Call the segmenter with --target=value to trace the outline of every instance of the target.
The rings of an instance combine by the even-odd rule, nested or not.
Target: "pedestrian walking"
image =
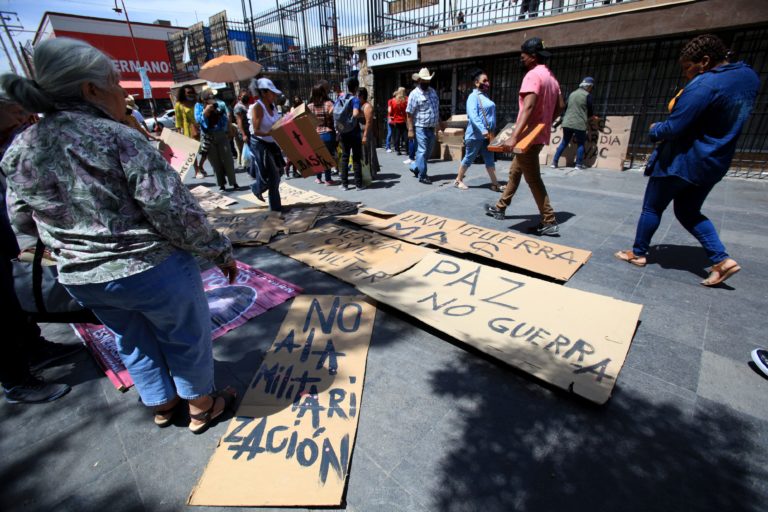
[[[244,158],[244,147],[248,144],[249,138],[249,134],[247,114],[250,103],[250,92],[246,89],[242,89],[238,95],[238,99],[232,110],[236,127],[236,132],[234,138],[237,151],[237,167],[241,169],[245,167]]]
[[[417,146],[416,150],[415,161],[410,165],[409,169],[422,184],[432,184],[428,174],[428,160],[431,155],[436,139],[435,131],[439,120],[439,99],[435,90],[430,86],[434,73],[430,74],[428,68],[422,68],[419,73],[419,85],[410,93],[406,108],[409,139],[415,139]]]
[[[398,157],[404,152],[408,152],[407,123],[407,116],[406,112],[407,100],[404,87],[399,87],[395,92],[392,107],[393,135],[392,145]]]
[[[550,168],[557,168],[560,157],[572,139],[576,141],[577,147],[575,170],[585,169],[583,165],[589,120],[594,118],[593,105],[591,93],[594,87],[594,79],[586,76],[581,82],[578,88],[569,95],[561,123],[563,131],[562,139],[555,153]]]
[[[357,95],[359,84],[358,78],[349,78],[347,82],[347,93],[339,98],[334,106],[334,122],[342,148],[342,157],[339,163],[343,190],[349,190],[349,165],[350,153],[352,158],[355,186],[359,189],[363,188],[361,163],[362,153],[362,136],[358,119],[360,115],[360,101]]]
[[[250,147],[253,156],[250,173],[255,180],[251,187],[252,192],[260,200],[264,200],[262,193],[269,191],[269,206],[271,211],[281,212],[282,208],[279,188],[281,175],[286,165],[281,150],[270,133],[272,126],[277,122],[281,115],[275,102],[281,93],[268,78],[253,79],[249,87],[252,94],[259,98],[250,108],[249,113],[251,134]]]
[[[483,71],[478,69],[472,72],[471,79],[475,86],[474,90],[467,99],[466,107],[468,122],[464,140],[466,149],[465,156],[459,167],[458,174],[454,182],[455,187],[464,190],[468,188],[463,180],[468,169],[475,160],[479,153],[482,157],[491,182],[491,190],[496,192],[500,191],[495,171],[495,162],[494,155],[487,148],[497,130],[495,104],[488,96],[491,86],[487,74]]]
[[[34,56],[35,81],[9,74],[0,77],[2,88],[28,111],[45,113],[44,119],[18,136],[1,162],[8,179],[8,213],[17,231],[37,237],[55,254],[59,281],[80,304],[88,308],[116,335],[117,350],[132,379],[144,405],[154,408],[154,422],[166,427],[183,399],[189,403],[190,430],[199,434],[236,399],[234,388],[215,392],[210,313],[195,255],[215,262],[232,283],[238,274],[229,240],[209,225],[205,214],[178,175],[142,135],[118,122],[125,110],[124,93],[110,58],[85,42],[56,37],[37,44]],[[39,170],[45,169],[45,179],[40,179]]]
[[[205,178],[207,175],[203,168],[207,153],[204,153],[202,147],[201,132],[194,115],[195,106],[198,101],[198,95],[195,91],[194,87],[187,85],[180,88],[177,93],[176,102],[174,106],[176,129],[185,136],[200,141],[201,145],[195,158],[194,165],[196,178]]]
[[[235,175],[234,162],[229,140],[230,126],[230,111],[224,102],[216,99],[217,90],[207,87],[200,94],[201,101],[195,105],[195,119],[201,129],[205,143],[209,162],[213,168],[220,191],[225,191],[225,185],[228,181],[233,190],[239,190]]]
[[[393,105],[395,100],[396,90],[392,96],[387,102],[387,115],[386,119],[387,133],[385,140],[385,150],[388,154],[392,152],[392,137],[394,128],[393,113]]]
[[[368,168],[372,179],[375,179],[380,169],[378,158],[376,151],[377,144],[376,133],[376,125],[373,111],[373,107],[368,100],[368,92],[366,88],[360,88],[358,92],[358,97],[360,101],[360,115],[359,119],[362,136],[362,164]]]
[[[414,163],[416,159],[416,148],[417,146],[415,138],[408,138],[407,112],[406,114],[406,124],[405,137],[407,141],[407,149],[408,157],[403,163],[410,166],[410,164]],[[413,88],[410,90],[412,91],[419,88],[419,81],[420,83],[419,73],[413,73],[412,76]],[[406,102],[406,109],[407,107],[407,100]],[[410,98],[410,92],[408,96]]]
[[[559,230],[546,188],[541,177],[539,162],[539,155],[544,145],[548,145],[553,121],[562,111],[564,103],[558,81],[544,62],[552,55],[545,49],[542,40],[536,36],[525,41],[521,47],[520,63],[527,71],[523,79],[518,96],[519,111],[514,130],[510,138],[505,143],[509,151],[537,125],[543,124],[544,128],[534,140],[527,152],[516,155],[510,167],[509,178],[500,198],[495,205],[486,205],[486,212],[497,219],[505,219],[505,212],[518,188],[523,176],[529,186],[541,216],[541,222],[530,231],[538,235],[557,235]]]
[[[645,174],[649,177],[632,249],[614,253],[617,258],[637,266],[645,266],[651,240],[660,223],[662,214],[670,203],[674,201],[674,214],[683,227],[700,242],[712,264],[708,278],[700,282],[706,286],[718,285],[739,271],[741,267],[727,252],[712,222],[700,212],[709,193],[727,172],[734,154],[739,135],[753,108],[760,84],[757,74],[744,62],[729,63],[726,58],[728,50],[717,36],[707,34],[694,38],[683,47],[679,59],[684,75],[689,81],[672,107],[670,115],[665,121],[652,124],[649,133],[651,140],[659,143],[646,164]]]
[[[337,147],[336,134],[334,129],[333,116],[333,104],[330,100],[323,84],[319,83],[312,88],[309,102],[307,105],[308,110],[314,114],[318,121],[316,126],[316,130],[321,140],[332,157],[335,158]],[[316,183],[323,183],[323,174],[325,178],[325,184],[328,186],[335,185],[331,175],[331,168],[328,168],[322,173],[316,175]]]

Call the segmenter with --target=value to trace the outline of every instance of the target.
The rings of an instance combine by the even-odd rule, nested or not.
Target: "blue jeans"
[[[413,171],[418,171],[418,178],[422,179],[427,177],[427,168],[428,160],[431,155],[436,139],[434,128],[415,127],[415,138],[417,146],[415,158],[415,163],[409,168]]]
[[[337,151],[337,147],[336,134],[333,132],[325,132],[320,134],[321,141],[325,144],[326,148],[335,161]],[[325,180],[327,182],[332,182],[331,168],[324,170]],[[317,174],[317,178],[320,179],[321,174]]]
[[[276,143],[268,142],[252,136],[250,140],[250,148],[253,155],[252,168],[252,176],[256,179],[251,185],[251,189],[254,195],[268,191],[269,193],[268,198],[270,211],[282,212],[281,199],[279,193],[279,188],[282,171],[285,165],[280,148]]]
[[[385,141],[385,149],[390,151],[391,147],[391,141],[393,129],[393,125],[389,123],[387,123],[387,133]]]
[[[410,160],[415,161],[416,157],[416,140],[414,139],[410,139],[409,137],[408,142],[408,155],[410,159]]]
[[[210,393],[214,385],[214,366],[213,362],[210,313],[198,266],[193,256],[186,252],[179,250],[155,267],[140,273],[109,282],[66,286],[69,293],[82,305],[91,309],[103,324],[115,334],[118,353],[135,384],[143,403],[148,406],[158,406],[169,402],[177,396],[187,400],[195,399]]]
[[[494,155],[488,149],[489,141],[484,138],[482,139],[473,139],[465,140],[465,147],[466,149],[465,156],[461,163],[462,166],[468,169],[474,162],[479,152],[483,159],[486,168],[495,169],[495,162]]]
[[[583,161],[585,152],[586,131],[582,130],[576,130],[563,127],[563,137],[561,142],[557,149],[552,162],[557,167],[561,155],[568,145],[573,137],[577,144],[576,165],[579,166],[583,165]]]
[[[651,177],[646,188],[641,216],[639,218],[633,251],[636,256],[643,256],[647,254],[651,239],[660,224],[662,214],[669,204],[674,200],[674,214],[683,227],[691,233],[699,242],[705,250],[709,259],[714,265],[729,257],[711,221],[701,213],[701,208],[706,198],[713,187],[715,183],[705,186],[696,186],[676,176]]]

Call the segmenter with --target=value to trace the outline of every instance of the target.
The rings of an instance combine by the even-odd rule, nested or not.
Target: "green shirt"
[[[575,130],[586,131],[588,118],[591,116],[591,97],[589,92],[582,88],[578,88],[569,95],[565,112],[562,123],[563,128],[567,128]]]

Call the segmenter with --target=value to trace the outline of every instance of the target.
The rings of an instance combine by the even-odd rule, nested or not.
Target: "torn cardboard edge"
[[[591,258],[591,251],[571,247],[528,236],[512,231],[499,231],[436,215],[427,214],[410,210],[396,215],[378,210],[363,208],[357,215],[343,216],[339,219],[353,223],[372,231],[417,244],[424,244],[461,254],[472,254],[478,257],[511,267],[524,270],[566,282]]]

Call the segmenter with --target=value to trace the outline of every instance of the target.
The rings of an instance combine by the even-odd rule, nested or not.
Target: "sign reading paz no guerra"
[[[402,311],[496,358],[563,389],[600,404],[608,401],[632,341],[642,306],[595,294],[580,291],[469,261],[434,253],[428,255],[412,268],[387,280],[357,286],[359,290],[372,298]]]

